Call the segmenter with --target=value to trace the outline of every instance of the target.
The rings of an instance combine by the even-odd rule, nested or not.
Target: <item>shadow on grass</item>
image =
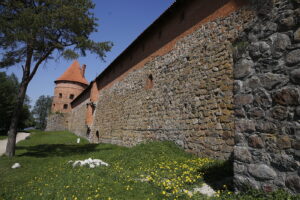
[[[57,157],[57,156],[61,157],[65,157],[73,155],[82,155],[97,151],[96,149],[96,147],[99,145],[95,144],[76,145],[56,144],[42,144],[44,145],[28,146],[19,146],[15,149],[26,151],[25,153],[22,153],[17,156],[22,157],[22,156],[37,157]],[[98,150],[99,151],[108,150],[112,150],[112,148],[102,148]]]
[[[205,174],[204,177],[205,182],[209,185],[215,190],[222,190],[226,189],[233,190],[233,162],[232,160],[228,160],[228,161],[219,162],[215,163],[203,170],[204,174]],[[226,188],[224,188],[224,185],[226,185]]]

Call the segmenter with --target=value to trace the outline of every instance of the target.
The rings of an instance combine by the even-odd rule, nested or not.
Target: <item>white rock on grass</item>
[[[20,168],[22,166],[18,163],[14,163],[11,168],[13,169]]]
[[[214,196],[216,192],[208,185],[205,183],[201,186],[203,187],[198,188],[194,188],[194,193],[197,193],[198,192],[202,194],[206,195],[210,197]]]
[[[80,166],[89,166],[90,168],[94,168],[102,165],[105,166],[109,166],[109,165],[101,160],[97,159],[93,159],[89,158],[85,160],[77,160],[73,162],[73,161],[71,161],[67,162],[70,163],[74,162],[73,163],[72,165],[73,167]]]
[[[80,141],[80,138],[77,138],[77,142],[79,145]]]

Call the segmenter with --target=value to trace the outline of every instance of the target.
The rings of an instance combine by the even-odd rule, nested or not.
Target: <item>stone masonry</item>
[[[259,19],[241,35],[240,39],[236,41],[235,45],[234,57],[235,64],[234,69],[234,87],[235,131],[236,145],[234,149],[234,179],[237,189],[248,187],[270,191],[282,188],[288,188],[289,192],[300,193],[300,159],[300,85],[300,10],[299,5],[300,1],[277,0],[275,1],[263,1],[262,6],[258,12]]]
[[[93,141],[130,146],[135,145],[143,141],[154,140],[168,140],[173,141],[183,148],[200,156],[207,156],[220,159],[227,159],[232,155],[234,145],[233,84],[233,68],[232,43],[254,18],[254,13],[249,5],[230,14],[229,16],[211,21],[203,25],[191,34],[178,41],[173,50],[163,56],[159,56],[148,62],[141,68],[129,73],[123,80],[116,83],[111,87],[101,91],[97,102],[94,120],[92,128]]]
[[[92,143],[109,143],[127,146],[132,146],[143,142],[155,140],[166,140],[173,141],[187,151],[202,157],[233,160],[234,169],[234,182],[237,190],[242,190],[249,187],[271,191],[278,189],[285,189],[292,193],[300,193],[300,30],[300,0],[188,0],[190,1],[178,0],[142,34],[70,103],[71,109],[69,113],[49,116],[48,125],[52,130],[67,129],[80,136],[88,138]]]
[[[48,116],[47,123],[46,131],[57,131],[68,130],[68,126],[69,114],[67,113],[52,113]]]
[[[87,101],[85,101],[85,102],[74,108],[69,114],[70,114],[70,118],[68,126],[68,129],[72,132],[79,136],[88,138],[87,131],[86,119],[84,115],[86,113],[87,109]]]

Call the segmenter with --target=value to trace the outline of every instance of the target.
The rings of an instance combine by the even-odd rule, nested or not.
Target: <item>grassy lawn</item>
[[[0,136],[0,140],[3,140],[7,138],[7,136],[1,135]]]
[[[197,193],[191,197],[190,192],[193,188],[201,186],[204,180],[213,184],[216,189],[224,189],[211,199],[287,199],[299,199],[282,192],[266,194],[257,191],[236,195],[220,186],[214,181],[223,179],[227,176],[232,176],[232,168],[229,163],[198,158],[183,151],[170,142],[153,142],[130,148],[107,144],[90,144],[82,138],[80,144],[76,144],[76,136],[67,132],[36,132],[27,140],[21,141],[17,146],[16,156],[11,159],[0,157],[0,199],[9,200],[25,199],[26,200],[57,199],[61,200],[118,199],[134,200],[153,199],[209,199]],[[83,160],[89,158],[100,159],[108,163],[108,167],[102,166],[91,169],[87,167],[74,167],[67,161],[74,160]],[[10,169],[15,162],[20,163],[22,167],[17,169]]]

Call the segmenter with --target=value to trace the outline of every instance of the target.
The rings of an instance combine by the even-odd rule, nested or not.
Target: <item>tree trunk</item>
[[[20,85],[19,92],[17,98],[17,102],[13,112],[9,129],[8,134],[8,140],[6,148],[6,152],[5,154],[9,157],[11,157],[15,155],[15,151],[16,139],[18,124],[24,101],[28,84],[27,81],[24,80],[24,76],[23,79]]]
[[[19,88],[16,105],[14,109],[8,133],[8,140],[5,154],[9,157],[13,157],[15,154],[16,138],[17,134],[17,130],[21,112],[22,110],[25,97],[28,84],[31,79],[30,76],[30,72],[31,64],[33,53],[33,49],[31,44],[28,44],[27,49],[27,53],[25,66],[22,66],[23,70],[23,75],[21,83]],[[33,76],[35,72],[34,72],[32,76]]]

